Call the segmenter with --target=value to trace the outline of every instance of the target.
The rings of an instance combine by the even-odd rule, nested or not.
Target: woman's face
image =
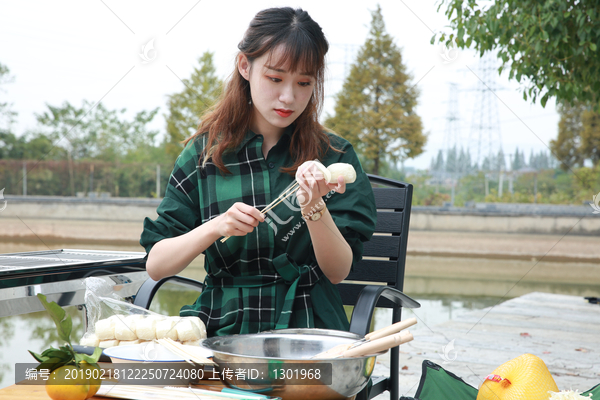
[[[315,78],[302,71],[297,70],[292,74],[288,68],[284,67],[274,68],[281,54],[281,47],[274,50],[269,61],[269,52],[256,59],[251,65],[243,54],[238,61],[238,68],[242,76],[249,81],[253,108],[251,128],[262,135],[278,135],[301,115],[305,109],[313,93]]]

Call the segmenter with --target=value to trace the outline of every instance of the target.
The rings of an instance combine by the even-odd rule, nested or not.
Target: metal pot
[[[202,346],[212,350],[222,379],[231,387],[283,398],[284,400],[329,399],[343,399],[354,396],[367,385],[375,364],[376,355],[351,358],[311,359],[311,357],[337,345],[351,343],[361,338],[358,334],[340,331],[319,329],[285,329],[253,334],[248,334],[214,337],[203,340]]]

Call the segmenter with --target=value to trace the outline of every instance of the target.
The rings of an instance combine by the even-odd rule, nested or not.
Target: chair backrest
[[[364,243],[363,259],[354,268],[345,281],[337,285],[340,294],[345,305],[354,305],[360,292],[367,283],[385,284],[402,291],[403,289],[408,232],[410,219],[413,185],[373,175],[368,175],[370,182],[374,185],[373,189],[377,211],[377,222],[374,235],[370,241]],[[381,307],[392,308],[394,303],[382,297],[376,306]]]

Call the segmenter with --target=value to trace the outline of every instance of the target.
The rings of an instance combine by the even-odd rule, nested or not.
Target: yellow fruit
[[[84,375],[88,381],[89,386],[89,390],[86,399],[94,396],[98,391],[101,385],[101,372],[97,365],[98,364],[89,364],[85,361],[80,362],[80,367],[85,371]]]
[[[82,372],[83,370],[74,366],[63,366],[51,372],[45,386],[47,394],[54,400],[85,400],[88,396],[90,386],[85,376]]]
[[[514,359],[509,361],[495,369],[491,375],[484,382],[481,386],[478,393],[477,400],[519,400],[523,399],[532,400],[547,400],[550,395],[549,391],[558,392],[557,386],[545,364],[539,357],[531,354],[524,354]]]

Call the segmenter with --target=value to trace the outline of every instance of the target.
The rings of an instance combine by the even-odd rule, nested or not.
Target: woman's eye
[[[311,84],[311,82],[299,82],[299,85],[304,87],[312,85]]]
[[[267,77],[273,82],[281,82],[281,79],[273,77]]]

